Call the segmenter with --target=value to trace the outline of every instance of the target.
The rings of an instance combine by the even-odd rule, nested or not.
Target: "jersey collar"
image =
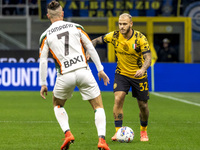
[[[132,32],[133,31],[131,36],[128,40],[132,38],[134,34],[134,30],[132,28]]]

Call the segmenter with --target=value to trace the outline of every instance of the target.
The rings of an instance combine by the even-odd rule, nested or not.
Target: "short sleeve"
[[[103,42],[107,43],[111,43],[113,37],[114,31],[112,32],[110,32],[104,35],[103,38]]]
[[[142,54],[149,53],[150,51],[150,47],[147,39],[142,33],[140,36],[140,48],[142,52]]]

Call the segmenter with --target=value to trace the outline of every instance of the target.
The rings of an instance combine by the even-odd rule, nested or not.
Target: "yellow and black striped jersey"
[[[103,40],[105,43],[109,43],[113,44],[115,52],[117,59],[117,64],[116,73],[132,78],[136,78],[134,76],[137,70],[139,70],[142,66],[144,62],[143,54],[148,53],[150,52],[150,48],[146,37],[140,32],[135,30],[133,30],[133,32],[132,36],[128,39],[124,38],[122,34],[118,31],[113,31],[103,36]],[[147,76],[147,73],[146,73],[141,77],[136,79],[141,79]]]

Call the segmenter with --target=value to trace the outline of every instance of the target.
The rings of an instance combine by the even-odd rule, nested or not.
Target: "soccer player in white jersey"
[[[71,97],[76,85],[78,87],[81,94],[83,100],[88,100],[95,112],[95,123],[97,131],[99,137],[98,148],[100,150],[110,150],[105,140],[106,128],[106,118],[104,110],[100,91],[98,85],[95,80],[87,63],[84,51],[84,47],[88,51],[98,71],[98,75],[99,79],[103,79],[105,85],[109,84],[109,80],[108,76],[104,73],[102,63],[101,65],[100,59],[90,39],[85,31],[81,25],[69,22],[63,21],[64,12],[62,8],[58,2],[53,1],[48,4],[47,11],[47,16],[50,20],[52,24],[40,37],[40,63],[39,68],[40,72],[41,88],[40,94],[43,99],[46,99],[45,94],[47,95],[46,76],[47,78],[47,60],[49,51],[54,56],[57,72],[57,77],[53,92],[53,103],[55,115],[59,124],[61,128],[65,134],[65,139],[62,146],[61,145],[61,150],[69,149],[70,143],[73,143],[75,139],[70,130],[68,119],[68,115],[64,107],[65,101]]]

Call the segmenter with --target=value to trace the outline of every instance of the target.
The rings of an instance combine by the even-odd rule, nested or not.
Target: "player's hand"
[[[99,72],[98,71],[98,75],[100,82],[102,77],[102,80],[103,78],[104,84],[106,87],[108,83],[109,85],[110,83],[110,79],[109,78],[103,70]]]
[[[86,59],[89,60],[90,58],[90,53],[89,55],[88,51],[86,51]]]
[[[143,69],[139,69],[141,70],[137,70],[136,75],[135,73],[134,77],[138,78],[143,76],[145,72],[145,70]]]
[[[40,96],[44,99],[46,99],[46,96],[45,98],[44,94],[47,95],[48,89],[46,85],[42,85],[41,88],[40,92]]]

